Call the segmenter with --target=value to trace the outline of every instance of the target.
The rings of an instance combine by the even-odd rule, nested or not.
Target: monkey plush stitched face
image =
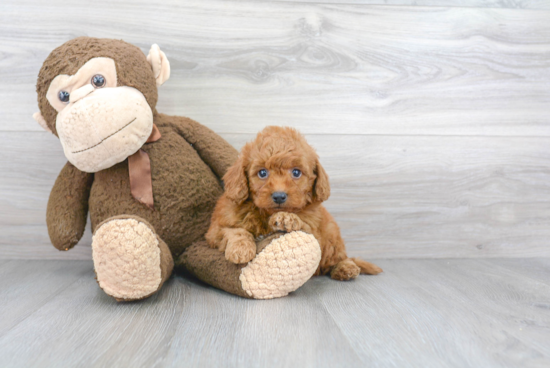
[[[122,161],[135,152],[143,145],[151,133],[153,125],[153,113],[143,94],[133,87],[117,86],[115,61],[109,58],[99,57],[91,59],[73,75],[60,74],[52,81],[46,95],[49,103],[57,112],[56,129],[66,156],[69,161],[83,172],[95,172],[108,168]]]
[[[54,50],[44,64],[39,76],[38,90],[41,113],[35,114],[35,118],[44,128],[57,134],[61,142],[66,158],[81,171],[96,172],[110,167],[124,160],[141,148],[150,135],[153,127],[153,113],[157,98],[156,87],[164,82],[169,77],[169,64],[165,56],[154,44],[147,58],[137,47],[124,43],[124,50],[120,50],[122,41],[80,38],[68,42],[60,48]],[[142,68],[136,68],[135,59],[135,52],[141,53]],[[58,67],[58,75],[52,76],[51,67]],[[128,71],[138,73],[137,77],[127,78]],[[75,54],[84,53],[83,58],[75,59]],[[133,64],[127,66],[126,60],[132,60]],[[48,59],[52,59],[52,54],[55,63],[48,63]],[[45,83],[41,84],[41,79],[45,79]]]

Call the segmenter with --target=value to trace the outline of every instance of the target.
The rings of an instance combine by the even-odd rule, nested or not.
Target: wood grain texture
[[[193,118],[217,131],[238,148],[266,125],[291,125],[303,131],[319,152],[331,178],[333,194],[327,206],[339,222],[350,253],[364,257],[533,257],[549,255],[550,133],[550,11],[516,8],[544,8],[543,2],[468,0],[455,3],[464,7],[446,7],[445,0],[414,4],[439,6],[386,6],[213,0],[167,1],[158,4],[143,0],[80,2],[22,0],[3,0],[0,7],[0,168],[0,259],[91,259],[89,230],[77,249],[61,253],[50,247],[44,217],[49,192],[64,160],[58,140],[42,132],[30,116],[36,111],[35,80],[41,64],[52,49],[71,38],[84,35],[125,39],[147,51],[151,43],[159,43],[172,62],[172,78],[160,91],[159,111]]]
[[[0,266],[0,317],[0,336],[5,335],[12,328],[29,316],[36,310],[47,303],[85,274],[89,276],[90,261],[74,261],[70,262],[60,261],[36,261],[25,264],[18,261],[4,261]]]
[[[158,294],[142,302],[118,304],[101,291],[94,280],[90,262],[34,261],[9,261],[10,270],[20,272],[8,282],[0,282],[0,295],[18,297],[9,300],[6,309],[13,309],[9,317],[11,328],[0,333],[0,367],[21,367],[76,366],[99,367],[141,366],[152,367],[199,367],[212,366],[235,367],[323,367],[346,366],[391,367],[544,367],[550,365],[550,319],[548,313],[550,306],[550,259],[473,260],[450,259],[432,260],[383,260],[378,263],[386,272],[377,276],[362,276],[352,282],[338,282],[325,277],[314,278],[296,292],[285,298],[263,301],[242,299],[181,276],[172,277]],[[41,295],[52,295],[46,299],[34,295],[39,286]],[[59,285],[60,275],[72,281]],[[20,314],[23,318],[17,316],[19,303],[25,305]],[[14,295],[5,289],[18,290],[18,295]]]
[[[521,9],[533,9],[550,10],[550,3],[545,0],[265,0],[268,1],[292,2],[325,4],[346,4],[369,5],[417,6],[430,7],[461,7],[484,8],[498,8]]]
[[[41,130],[30,117],[37,107],[34,86],[39,68],[50,51],[71,38],[83,35],[124,39],[147,50],[154,43],[159,43],[171,61],[172,77],[160,91],[159,112],[189,116],[222,133],[255,133],[266,125],[292,125],[310,134],[513,135],[550,135],[547,108],[550,100],[550,12],[539,10],[312,4],[275,2],[195,0],[183,2],[174,0],[158,3],[142,0],[118,2],[15,1],[5,0],[0,7],[0,131]]]
[[[371,366],[472,367],[543,367],[550,364],[550,349],[548,331],[550,320],[548,313],[550,297],[550,280],[547,276],[535,278],[529,270],[532,264],[542,263],[548,268],[549,260],[540,261],[532,260],[510,261],[514,267],[502,266],[500,260],[468,260],[412,261],[408,260],[380,262],[385,271],[383,284],[374,278],[359,284],[352,294],[344,283],[325,287],[320,297],[323,303],[362,360],[378,363]],[[365,313],[348,313],[346,305],[362,306]]]
[[[550,218],[550,137],[421,137],[399,136],[347,136],[307,135],[307,139],[317,150],[330,177],[332,194],[326,206],[339,223],[350,254],[371,258],[475,257],[526,257],[549,256]],[[0,258],[91,259],[89,230],[79,246],[68,252],[59,252],[50,245],[45,224],[45,209],[51,187],[65,160],[60,146],[54,137],[46,133],[22,132],[0,132],[0,172],[10,173],[0,179]],[[225,138],[238,149],[253,135],[223,134]]]

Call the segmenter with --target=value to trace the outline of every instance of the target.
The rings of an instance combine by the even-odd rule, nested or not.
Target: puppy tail
[[[359,267],[361,271],[360,273],[362,274],[375,275],[380,273],[384,271],[383,270],[375,264],[367,262],[358,258],[351,258],[352,261]]]

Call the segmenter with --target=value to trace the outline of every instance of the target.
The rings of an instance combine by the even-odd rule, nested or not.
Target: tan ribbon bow
[[[152,185],[151,170],[149,155],[143,149],[139,149],[136,153],[128,157],[128,162],[131,194],[135,199],[149,207],[150,209],[154,209],[154,205]],[[151,143],[156,141],[161,138],[160,132],[155,124],[153,124],[153,129],[151,134],[145,143]]]

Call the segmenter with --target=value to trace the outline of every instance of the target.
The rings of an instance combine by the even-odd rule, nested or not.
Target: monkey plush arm
[[[50,194],[47,209],[46,219],[49,235],[52,243],[58,250],[68,250],[78,243],[83,234],[85,228],[88,210],[88,201],[91,187],[93,180],[93,174],[83,172],[74,167],[71,163],[67,162],[58,176]]]
[[[220,179],[224,176],[228,168],[236,161],[238,154],[237,150],[221,137],[208,128],[189,118],[179,118],[177,121],[176,129],[194,148],[202,159],[213,171]]]

